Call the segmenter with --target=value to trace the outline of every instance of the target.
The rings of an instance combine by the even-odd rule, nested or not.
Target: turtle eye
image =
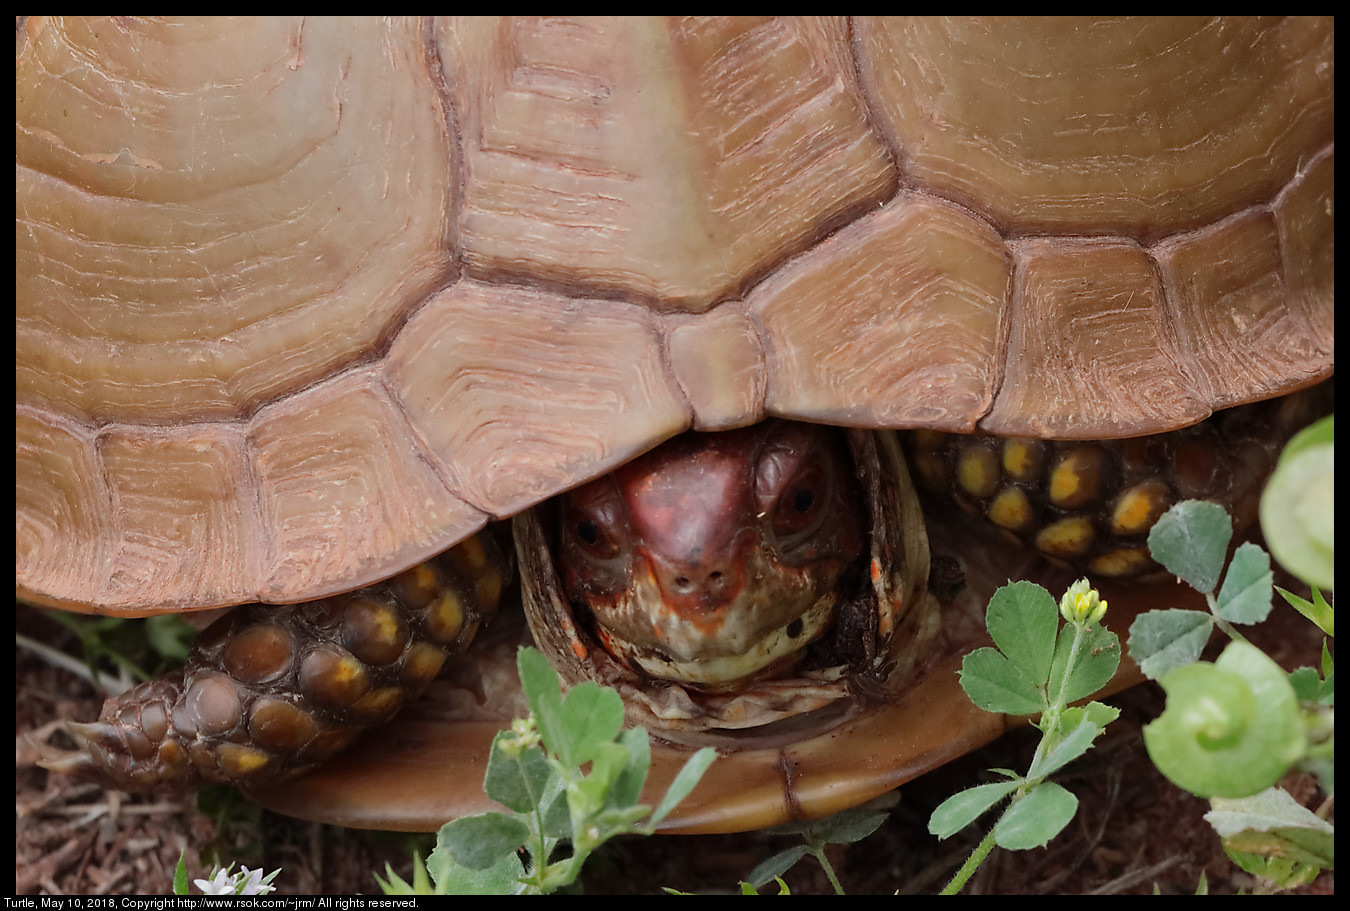
[[[611,480],[603,478],[564,496],[559,514],[558,569],[567,597],[575,603],[587,602],[592,598],[622,591],[627,585],[629,574],[628,563],[632,533],[628,513],[618,489]]]
[[[575,532],[577,537],[583,544],[594,547],[600,543],[600,532],[594,522],[589,519],[583,518],[576,519]]]
[[[829,497],[829,482],[827,474],[817,464],[811,463],[804,466],[781,491],[777,498],[772,514],[773,532],[780,545],[786,549],[798,543],[817,529],[821,523]]]
[[[611,558],[617,555],[619,549],[614,536],[601,518],[587,513],[574,507],[568,510],[564,520],[563,530],[572,545],[589,557],[602,560]]]
[[[611,482],[603,479],[568,494],[562,512],[561,530],[564,546],[573,549],[588,560],[608,560],[617,556],[621,550],[620,539],[627,527],[622,500]]]

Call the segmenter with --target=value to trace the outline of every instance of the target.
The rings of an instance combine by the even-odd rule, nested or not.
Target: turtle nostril
[[[699,591],[711,594],[720,591],[726,587],[728,578],[726,572],[719,570],[711,571],[697,579],[689,575],[680,575],[671,577],[669,582],[671,591],[682,596],[692,595]]]

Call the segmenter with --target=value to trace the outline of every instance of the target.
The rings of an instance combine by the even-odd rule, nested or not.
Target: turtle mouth
[[[842,562],[825,572],[808,573],[778,564],[760,547],[748,547],[744,576],[757,581],[756,586],[740,586],[731,596],[712,604],[697,598],[672,599],[649,569],[636,573],[632,586],[606,603],[591,602],[587,607],[594,621],[596,637],[609,653],[652,677],[707,688],[736,687],[754,679],[782,674],[800,661],[810,646],[831,628],[845,583]]]

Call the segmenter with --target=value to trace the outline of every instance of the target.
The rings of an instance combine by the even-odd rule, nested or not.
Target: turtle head
[[[832,625],[837,607],[854,587],[866,545],[864,503],[847,449],[837,432],[813,425],[772,421],[736,431],[688,434],[565,496],[560,513],[559,568],[567,598],[592,618],[597,639],[616,657],[651,676],[709,687],[730,686],[750,678],[778,673],[797,662],[810,644]]]

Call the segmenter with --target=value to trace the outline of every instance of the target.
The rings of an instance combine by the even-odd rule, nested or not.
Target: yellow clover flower
[[[1098,593],[1090,584],[1086,578],[1082,578],[1071,585],[1065,593],[1060,602],[1060,612],[1067,622],[1080,626],[1090,626],[1100,622],[1107,609],[1107,602],[1101,599]]]

